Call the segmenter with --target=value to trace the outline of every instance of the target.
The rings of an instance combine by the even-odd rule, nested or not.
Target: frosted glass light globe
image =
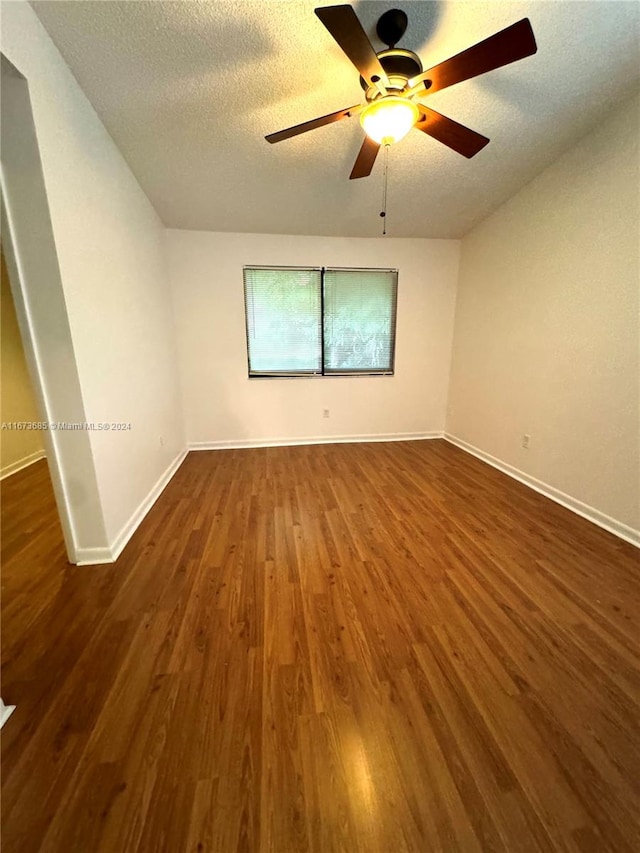
[[[360,118],[360,123],[369,137],[380,144],[388,145],[401,140],[415,124],[419,117],[418,107],[412,102],[400,96],[390,95],[381,98],[369,104],[362,112]]]

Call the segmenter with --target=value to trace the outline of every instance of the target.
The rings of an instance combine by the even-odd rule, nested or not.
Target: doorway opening
[[[47,551],[66,557],[64,538],[56,506],[52,482],[47,463],[44,438],[45,422],[30,375],[12,293],[4,252],[4,247],[0,244],[0,476],[0,507],[2,536],[0,544],[0,559],[3,569],[3,585],[13,585],[12,567],[14,559],[27,560],[25,552],[36,542],[40,543],[44,532],[47,536]]]

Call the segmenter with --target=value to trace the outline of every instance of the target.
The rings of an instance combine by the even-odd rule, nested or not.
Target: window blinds
[[[244,279],[249,371],[249,376],[314,374],[322,372],[321,270],[312,268],[285,268],[253,267],[244,269]]]
[[[397,270],[353,269],[326,269],[324,273],[324,374],[392,373],[394,365],[395,329],[397,286]]]

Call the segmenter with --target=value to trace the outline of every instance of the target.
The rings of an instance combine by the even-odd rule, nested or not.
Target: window
[[[268,376],[393,374],[395,342],[397,279],[397,270],[245,267],[244,274],[248,361],[250,377]]]
[[[249,376],[300,375],[322,373],[321,291],[321,269],[254,268],[244,268],[246,319],[249,368]]]
[[[397,275],[396,271],[376,270],[331,269],[324,272],[324,374],[361,373],[392,373],[394,352]]]

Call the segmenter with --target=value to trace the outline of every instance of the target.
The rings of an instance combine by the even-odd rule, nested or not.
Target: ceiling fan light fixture
[[[394,95],[388,95],[372,102],[363,110],[360,116],[360,122],[367,135],[376,142],[383,145],[389,145],[402,139],[416,123],[419,117],[419,112],[416,104],[405,98]]]

